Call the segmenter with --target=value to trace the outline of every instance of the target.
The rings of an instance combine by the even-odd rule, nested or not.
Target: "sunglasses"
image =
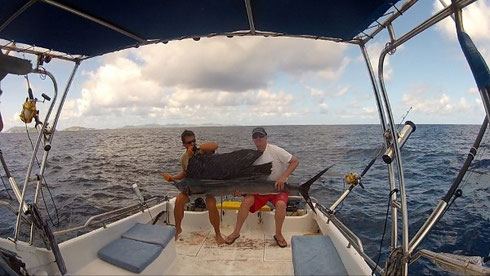
[[[260,138],[264,138],[266,136],[264,134],[256,133],[258,134],[253,134],[252,137],[254,139]]]
[[[190,141],[184,142],[184,144],[193,144],[194,143],[195,145],[196,141],[195,139]]]

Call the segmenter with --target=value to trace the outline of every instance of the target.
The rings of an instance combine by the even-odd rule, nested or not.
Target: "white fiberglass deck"
[[[291,256],[291,249],[289,245],[287,248],[280,248],[275,242],[272,235],[267,235],[263,233],[253,232],[245,232],[231,245],[217,245],[214,236],[214,231],[207,231],[203,232],[184,232],[176,243],[177,257],[173,264],[169,269],[168,274],[200,275],[204,274],[211,275],[252,275],[272,275],[285,274],[290,275],[294,274]],[[288,233],[284,236],[290,244],[290,236],[304,233]]]
[[[315,224],[296,221],[298,227],[295,232],[283,232],[289,246],[281,249],[276,243],[273,237],[274,233],[273,213],[261,213],[262,219],[256,214],[250,214],[244,226],[240,236],[232,245],[216,245],[214,229],[196,229],[196,220],[207,219],[207,212],[186,212],[184,220],[183,231],[176,242],[177,257],[165,273],[171,275],[280,275],[294,275],[290,242],[293,235],[313,234],[318,228]],[[221,227],[222,235],[226,236],[232,232],[236,216],[235,211],[225,211],[222,217]],[[285,224],[291,224],[290,220],[300,219],[302,217],[287,217]]]
[[[288,214],[283,225],[283,234],[289,245],[285,248],[279,248],[273,237],[275,231],[274,212],[262,212],[249,215],[238,238],[233,245],[217,245],[214,232],[210,223],[207,211],[190,211],[185,213],[183,224],[183,231],[176,242],[172,237],[159,256],[146,267],[139,275],[294,275],[291,246],[291,237],[298,235],[330,235],[340,258],[339,261],[344,265],[349,275],[358,275],[369,274],[370,269],[367,265],[332,224],[323,223],[327,219],[321,214],[301,209],[300,214]],[[137,223],[150,224],[156,214],[166,210],[156,225],[173,224],[173,199],[168,203],[161,203],[144,212],[140,212],[85,234],[61,243],[60,248],[69,275],[135,275],[135,273],[102,260],[98,256],[99,250],[119,238]],[[59,273],[52,253],[45,249],[33,247],[27,243],[21,242],[14,244],[8,240],[0,240],[0,245],[7,250],[19,252],[25,262],[29,264],[28,271],[33,275],[54,275]],[[231,234],[236,221],[237,210],[222,210],[220,228],[223,236]]]

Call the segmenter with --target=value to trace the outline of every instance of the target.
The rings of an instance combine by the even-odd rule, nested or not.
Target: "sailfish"
[[[263,153],[259,151],[250,149],[243,149],[228,153],[218,154],[196,154],[190,159],[186,173],[186,177],[180,181],[175,181],[174,184],[178,190],[187,195],[204,195],[223,196],[232,194],[238,191],[243,194],[272,194],[280,192],[275,187],[275,181],[267,180],[271,172],[272,163],[267,163],[259,165],[254,165],[254,163]],[[299,192],[312,209],[314,209],[309,193],[311,185],[325,173],[332,166],[329,166],[321,171],[304,183],[299,185],[291,183],[286,183],[282,191],[295,191]]]

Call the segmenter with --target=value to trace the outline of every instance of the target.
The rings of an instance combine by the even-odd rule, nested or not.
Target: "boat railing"
[[[454,257],[454,254],[438,253],[429,250],[423,249],[416,252],[410,260],[410,264],[411,264],[421,257],[425,257],[430,260],[434,262],[437,266],[446,271],[462,275],[490,275],[490,268],[485,266],[476,264],[470,261],[469,258],[473,258],[475,257],[460,256]]]
[[[101,214],[95,215],[87,219],[85,223],[82,225],[54,232],[53,235],[58,236],[90,228],[100,225],[105,228],[107,222],[114,221],[140,211],[143,212],[147,209],[149,209],[149,205],[157,201],[158,197],[152,197],[152,198],[145,200],[145,204],[137,203],[129,206],[106,212]]]
[[[359,255],[361,255],[366,262],[372,267],[376,267],[377,272],[381,274],[382,273],[382,269],[376,265],[376,264],[364,251],[362,242],[358,236],[338,219],[331,211],[326,208],[315,199],[311,199],[316,203],[316,208],[322,212],[327,218],[327,223],[332,222],[347,240],[348,242],[347,248],[353,247]]]
[[[2,200],[0,200],[0,207],[3,206],[5,206],[8,210],[12,212],[13,215],[17,216],[17,211],[14,206],[12,206],[9,202]],[[31,224],[31,221],[27,219],[23,216],[22,219],[23,222],[27,224]]]
[[[17,210],[15,210],[15,209],[12,205],[7,202],[3,200],[0,200],[0,206],[4,206],[8,208],[7,209],[11,211],[14,215],[17,215]]]

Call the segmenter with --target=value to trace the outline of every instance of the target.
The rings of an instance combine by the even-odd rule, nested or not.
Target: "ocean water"
[[[136,197],[131,187],[136,182],[145,196],[172,196],[177,194],[177,190],[162,179],[162,172],[179,172],[179,158],[183,150],[180,140],[181,128],[156,128],[152,129],[134,129],[100,130],[76,132],[56,132],[45,176],[59,211],[60,225],[54,229],[63,229],[83,224],[88,217],[117,208],[136,203]],[[333,126],[270,126],[266,128],[269,134],[269,143],[281,146],[299,158],[300,164],[293,176],[300,181],[306,180],[328,165],[336,165],[312,186],[310,194],[328,208],[345,189],[342,179],[345,174],[352,172],[360,173],[382,145],[380,126],[376,125]],[[414,235],[449,188],[463,163],[480,126],[468,125],[419,125],[402,150],[409,213],[410,237]],[[489,136],[485,135],[477,157],[462,185],[463,196],[457,199],[445,215],[419,247],[438,252],[485,256],[490,253],[490,153]],[[389,193],[388,171],[385,163],[379,158],[363,179],[365,190],[357,186],[346,199],[336,215],[361,238],[366,253],[376,261],[382,235]],[[252,127],[194,127],[198,142],[215,141],[220,145],[219,152],[227,152],[238,149],[254,147],[250,134]],[[32,150],[26,134],[14,134],[0,133],[0,145],[11,172],[19,184],[23,184],[28,161]],[[0,207],[0,236],[12,236],[16,218],[5,207]],[[410,267],[411,274],[445,274],[428,261],[421,259]],[[382,264],[390,241],[390,227],[388,223],[382,254]],[[0,183],[0,200],[9,199],[5,188]],[[45,189],[44,196],[54,218],[53,205]],[[4,172],[0,170],[4,183],[9,185]],[[43,214],[47,218],[41,198],[40,204]],[[31,185],[28,190],[32,194],[35,188]],[[31,138],[35,141],[35,135],[31,132]]]

